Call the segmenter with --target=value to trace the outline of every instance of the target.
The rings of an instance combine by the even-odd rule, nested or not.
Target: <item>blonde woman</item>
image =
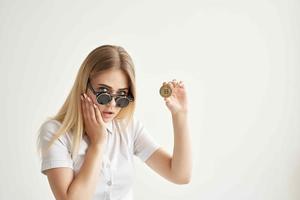
[[[167,107],[171,113],[174,131],[174,143],[173,154],[170,155],[154,141],[140,121],[133,116],[136,99],[136,90],[134,65],[130,56],[122,47],[110,45],[103,45],[93,50],[84,61],[79,70],[74,85],[65,102],[57,114],[41,125],[39,135],[39,146],[41,150],[41,172],[47,176],[52,192],[57,200],[110,200],[132,200],[132,187],[134,170],[133,165],[133,156],[137,156],[161,176],[176,184],[185,184],[190,181],[191,173],[191,159],[190,144],[187,120],[187,99],[185,87],[182,82],[174,80],[162,85],[168,84],[173,89],[172,96],[164,98]]]

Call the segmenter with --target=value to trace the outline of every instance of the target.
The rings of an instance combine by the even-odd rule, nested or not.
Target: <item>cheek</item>
[[[102,104],[97,103],[97,101],[95,100],[96,103],[95,103],[100,111],[101,113],[104,109],[105,111],[105,105],[100,105]]]

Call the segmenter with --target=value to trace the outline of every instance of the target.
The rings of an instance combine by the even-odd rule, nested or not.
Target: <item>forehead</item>
[[[111,87],[112,90],[117,90],[130,87],[129,86],[129,82],[126,73],[120,69],[108,69],[110,70],[101,71],[98,75],[93,78],[92,83],[94,85],[97,87],[102,84],[102,85],[106,85],[110,87]]]

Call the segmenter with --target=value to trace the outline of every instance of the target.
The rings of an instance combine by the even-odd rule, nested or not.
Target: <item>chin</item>
[[[103,119],[104,122],[107,123],[111,121],[113,121],[108,119]]]
[[[106,123],[110,122],[115,118],[113,117],[109,118],[103,118],[103,121]]]

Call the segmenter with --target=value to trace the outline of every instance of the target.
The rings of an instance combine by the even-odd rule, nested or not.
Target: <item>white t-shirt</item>
[[[114,120],[107,124],[108,135],[104,149],[102,160],[102,166],[99,172],[99,178],[93,200],[133,200],[132,188],[134,177],[134,162],[133,155],[138,156],[143,161],[145,161],[160,147],[147,132],[142,123],[135,118],[134,117],[124,132],[119,132],[118,125],[120,128],[120,124]],[[71,147],[72,135],[68,133],[63,135],[57,140],[53,144],[50,148],[47,154],[42,154],[41,170],[44,174],[44,170],[61,167],[68,167],[74,170],[75,175],[78,173],[84,161],[89,142],[86,135],[81,142],[78,155],[76,159],[72,161],[71,154]],[[47,146],[54,134],[58,129],[61,123],[55,120],[49,120],[42,125],[41,130],[41,136],[40,140],[42,148]]]

